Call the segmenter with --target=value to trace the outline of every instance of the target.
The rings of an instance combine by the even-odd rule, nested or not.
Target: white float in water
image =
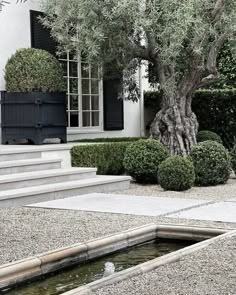
[[[103,277],[106,277],[112,275],[115,271],[115,265],[111,262],[106,262],[105,264],[105,268],[104,272]]]

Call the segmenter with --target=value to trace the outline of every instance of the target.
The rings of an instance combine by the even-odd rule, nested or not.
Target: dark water
[[[114,263],[117,272],[118,272],[131,267],[180,249],[192,244],[193,242],[168,240],[158,240],[153,242],[147,243],[121,251],[87,263],[81,264],[72,268],[55,273],[42,278],[38,281],[7,291],[2,291],[2,294],[7,295],[58,295],[83,285],[90,283],[103,277],[104,265],[107,261]]]

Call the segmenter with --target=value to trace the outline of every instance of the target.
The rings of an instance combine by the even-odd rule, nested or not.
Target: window
[[[102,83],[100,77],[98,66],[92,65],[80,60],[80,57],[77,59],[72,58],[68,53],[66,58],[61,58],[60,60],[63,66],[64,72],[64,76],[67,81],[67,96],[68,100],[67,105],[67,109],[68,127],[87,128],[101,128],[102,109],[101,98],[101,88]]]

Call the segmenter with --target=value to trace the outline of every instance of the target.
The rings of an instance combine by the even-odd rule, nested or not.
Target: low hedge
[[[184,191],[189,189],[194,185],[195,179],[195,174],[194,167],[192,162],[189,158],[178,156],[171,156],[160,164],[159,168],[158,177],[160,185],[164,190],[180,191]]]
[[[81,139],[73,141],[71,142],[88,143],[105,143],[122,142],[133,142],[141,139],[145,139],[146,138],[138,137],[104,137],[106,138],[101,138],[85,139]]]
[[[106,143],[96,144],[82,145],[74,146],[71,151],[72,159],[72,166],[77,167],[96,167],[99,175],[119,175],[124,173],[124,169],[123,162],[125,152],[127,148],[132,142],[118,142],[116,143]]]

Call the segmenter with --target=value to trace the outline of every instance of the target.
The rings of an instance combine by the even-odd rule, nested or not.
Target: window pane
[[[99,112],[92,112],[92,126],[99,126]]]
[[[94,94],[99,94],[99,81],[97,80],[91,80],[91,93]]]
[[[82,74],[82,78],[89,78],[89,64],[83,63],[81,65],[82,70],[81,68]]]
[[[78,108],[78,95],[70,95],[70,110],[78,110],[79,106]]]
[[[78,79],[69,79],[69,84],[70,88],[69,86],[70,92],[70,93],[77,94],[78,92]]]
[[[87,79],[82,79],[82,93],[85,94],[90,94],[89,85],[89,80]]]
[[[70,115],[70,127],[78,127],[79,125],[79,116],[78,112],[71,112]]]
[[[95,65],[91,65],[91,78],[98,78],[98,66]]]
[[[91,126],[90,121],[90,112],[83,112],[83,127],[90,127]]]
[[[90,110],[90,96],[86,95],[88,96],[83,96],[82,99],[82,110]]]
[[[91,109],[94,110],[99,110],[99,96],[91,96]]]
[[[65,61],[61,61],[61,63],[63,71],[63,76],[66,77],[67,77],[67,62]]]
[[[69,76],[72,77],[78,77],[77,62],[70,62],[69,67],[70,65],[70,71]]]

